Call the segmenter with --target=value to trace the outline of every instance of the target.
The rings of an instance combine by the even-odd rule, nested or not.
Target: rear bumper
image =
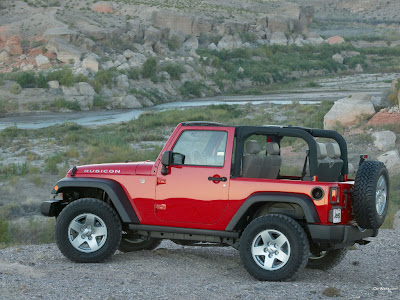
[[[375,237],[377,234],[379,230],[369,229],[360,230],[358,227],[346,225],[321,225],[309,224],[308,227],[313,242],[318,243],[341,244],[353,244],[356,242],[368,237]]]
[[[47,200],[41,203],[41,214],[45,216],[52,217],[57,217],[61,211],[68,203],[67,203],[62,200]]]

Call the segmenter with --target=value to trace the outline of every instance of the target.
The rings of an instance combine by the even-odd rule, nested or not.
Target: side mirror
[[[169,166],[171,165],[172,159],[172,152],[170,151],[166,151],[162,153],[161,160],[162,167],[161,174],[164,175],[168,175],[169,172],[168,167]]]

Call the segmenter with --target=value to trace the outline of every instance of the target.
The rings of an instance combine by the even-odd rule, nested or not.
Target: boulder
[[[146,60],[146,56],[140,53],[134,53],[132,57],[129,60],[129,65],[132,67],[142,67],[143,64]]]
[[[273,32],[288,32],[292,30],[294,24],[290,25],[290,18],[286,16],[280,15],[268,15],[268,21],[267,19],[268,24],[268,28]]]
[[[77,86],[66,87],[68,86],[61,86],[63,93],[66,98],[75,96],[79,96],[81,95],[78,91],[76,87]]]
[[[2,51],[1,53],[0,51],[0,62],[4,62],[8,60],[10,58],[10,54],[6,51]]]
[[[380,155],[377,159],[377,160],[383,162],[388,170],[389,173],[392,174],[400,174],[400,158],[398,150],[393,150]]]
[[[114,63],[110,60],[102,64],[102,68],[106,70],[111,68],[114,67]]]
[[[46,49],[51,52],[56,54],[57,55],[57,59],[63,62],[68,63],[71,61],[74,63],[80,60],[82,55],[82,54],[81,50],[65,41],[65,40],[57,38],[54,38],[50,40],[46,46]]]
[[[218,50],[218,47],[214,44],[216,43],[213,43],[209,44],[207,48],[210,50]]]
[[[114,9],[111,3],[109,2],[104,1],[100,1],[92,5],[92,7],[91,7],[93,11],[101,13],[114,13]]]
[[[54,89],[58,89],[60,86],[58,81],[49,81],[48,84],[49,88]]]
[[[118,70],[126,70],[130,69],[130,65],[126,62],[127,63],[124,63],[118,66],[117,69]]]
[[[54,27],[56,28],[51,28],[46,30],[43,34],[44,39],[48,40],[47,41],[53,38],[59,38],[63,39],[68,42],[75,40],[78,35],[78,32],[71,30],[65,27]]]
[[[333,55],[332,58],[333,60],[341,64],[343,64],[344,60],[343,56],[340,54],[337,53]]]
[[[375,114],[375,110],[371,98],[371,96],[365,93],[358,93],[356,94],[352,94],[345,98],[340,99],[335,102],[333,106],[330,110],[324,117],[324,129],[334,129],[338,123],[346,127],[357,124],[359,122],[360,118],[369,117]]]
[[[51,66],[49,59],[45,56],[41,54],[39,54],[39,55],[35,57],[36,64],[38,68],[47,68]]]
[[[242,46],[242,42],[239,36],[237,35],[229,35],[225,36],[219,41],[217,46],[219,50],[223,50],[221,49],[227,50],[231,50],[238,47]]]
[[[396,134],[391,131],[387,130],[388,131],[383,131],[375,132],[372,134],[375,140],[374,143],[375,147],[382,151],[387,151],[395,147],[396,138]]]
[[[135,53],[132,51],[128,49],[123,52],[123,56],[127,59],[129,59],[134,56]]]
[[[21,43],[21,37],[16,35],[12,36],[13,37],[8,38],[5,44],[5,50],[11,55],[20,55],[24,52],[23,51]]]
[[[154,26],[161,28],[170,28],[171,30],[175,30],[180,31],[186,35],[189,35],[193,33],[192,31],[193,19],[187,16],[175,14],[170,11],[157,11],[152,14],[153,22]]]
[[[129,108],[127,109],[141,108],[142,106],[142,105],[137,98],[133,95],[127,95],[125,96],[120,98],[118,102],[117,100],[117,106],[120,108]]]
[[[93,88],[89,83],[85,82],[78,82],[80,83],[76,83],[76,87],[78,92],[82,95],[89,97],[93,97],[96,93]]]
[[[144,33],[144,42],[146,43],[150,43],[152,47],[157,42],[161,40],[162,34],[161,30],[158,29],[153,27],[150,27],[146,29]]]
[[[399,211],[394,215],[393,224],[393,229],[399,232],[400,232],[400,211]]]
[[[212,29],[212,25],[209,22],[201,20],[195,20],[193,21],[192,30],[192,34],[197,37],[201,35],[202,34],[206,34],[210,33]]]
[[[270,44],[273,45],[287,45],[288,41],[284,33],[285,32],[273,32],[270,40]]]
[[[323,43],[324,41],[324,39],[318,34],[314,32],[309,32],[306,36],[306,41],[314,45],[319,45]]]
[[[364,71],[361,64],[357,64],[355,67],[354,71],[358,73],[360,73],[364,72]]]
[[[340,53],[344,58],[348,58],[353,57],[361,54],[359,53],[361,52],[353,51],[341,51]]]
[[[400,78],[398,78],[394,79],[391,83],[391,88],[392,92],[395,92],[397,83],[398,83]],[[1,57],[1,53],[0,55]],[[0,60],[1,62],[1,58]]]
[[[95,43],[92,39],[88,38],[84,38],[82,43],[81,47],[86,50],[94,50],[96,47],[96,41]]]
[[[183,49],[188,52],[195,52],[195,50],[197,50],[199,46],[198,38],[196,37],[192,37],[188,39],[188,40],[183,43]]]
[[[121,74],[117,76],[116,75],[115,79],[117,87],[120,88],[124,89],[129,88],[128,76],[124,74]]]
[[[346,41],[341,37],[339,36],[333,36],[327,39],[328,44],[332,45],[336,44],[340,44]]]
[[[99,68],[99,64],[97,60],[92,56],[87,56],[89,57],[84,58],[82,62],[82,67],[93,72],[98,72]]]

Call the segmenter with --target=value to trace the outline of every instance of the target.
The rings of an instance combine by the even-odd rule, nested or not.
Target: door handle
[[[208,180],[211,181],[221,181],[226,182],[227,180],[227,178],[225,177],[208,177]]]

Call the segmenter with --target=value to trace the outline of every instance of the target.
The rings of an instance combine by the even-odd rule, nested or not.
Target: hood
[[[73,176],[80,177],[84,177],[88,175],[150,175],[152,169],[154,165],[154,162],[147,161],[145,162],[123,163],[102,164],[98,164],[78,166],[73,168],[68,171],[67,177]],[[75,172],[73,171],[76,167]]]

